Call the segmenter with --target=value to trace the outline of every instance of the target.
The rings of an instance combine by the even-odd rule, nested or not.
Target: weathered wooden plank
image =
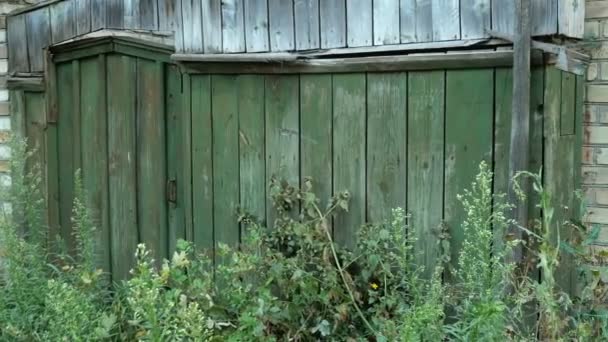
[[[438,242],[441,229],[443,213],[443,204],[444,140],[443,129],[437,129],[444,126],[445,74],[442,70],[430,72],[413,72],[409,74],[408,93],[408,170],[407,209],[411,216],[411,228],[416,239],[416,247],[418,264],[424,266],[423,275],[429,280],[439,263],[440,251]]]
[[[12,132],[18,137],[25,140],[27,134],[26,127],[26,112],[24,94],[24,90],[11,90],[9,95],[11,100],[10,105],[11,114],[10,121],[10,127]]]
[[[269,36],[268,31],[269,27],[268,22],[268,13],[267,0],[251,0],[247,1],[244,1],[245,31],[246,52],[264,52],[269,50]]]
[[[244,3],[240,0],[224,0],[221,2],[222,22],[222,30],[223,52],[229,53],[240,52],[246,51],[245,44],[244,9]]]
[[[28,59],[28,41],[23,37],[27,37],[26,20],[26,15],[24,14],[14,16],[9,16],[7,19],[7,24],[9,28],[7,34],[8,45],[9,73],[22,72],[30,72],[30,67]]]
[[[112,275],[114,281],[128,279],[130,270],[134,265],[134,252],[138,243],[137,199],[136,138],[136,91],[137,87],[136,78],[136,60],[131,57],[116,55],[107,55],[107,69],[112,70],[107,76],[108,154],[109,158],[108,171],[111,242]]]
[[[139,25],[139,18],[140,16],[139,9],[140,11],[139,4],[141,0],[123,0],[124,2],[123,6],[124,28],[129,29],[137,29]]]
[[[585,13],[585,2],[580,0],[558,0],[558,23],[559,33],[568,37],[577,38],[583,38],[584,33]]]
[[[158,23],[159,19],[158,4],[157,0],[139,0],[139,9],[138,28],[148,30],[158,30],[159,25]]]
[[[166,177],[165,132],[164,93],[163,80],[163,63],[141,59],[137,59],[137,66],[137,166],[138,220],[141,242],[145,243],[151,250],[156,261],[167,256],[167,232]]]
[[[184,51],[184,30],[182,18],[182,0],[158,0],[158,17],[159,21],[158,23],[160,31],[166,31],[175,32],[174,41],[176,51]]]
[[[51,39],[49,8],[44,7],[26,14],[27,38],[27,49],[31,71],[44,71],[44,59],[45,59],[44,49],[50,45]],[[21,39],[25,40],[22,36]]]
[[[433,40],[437,41],[442,40],[449,40],[460,39],[460,9],[459,0],[436,0],[432,2],[432,16],[433,36]]]
[[[346,8],[347,18],[347,44],[349,47],[368,46],[374,45],[373,42],[373,17],[374,13],[372,9],[372,0],[350,0],[346,2],[347,10]]]
[[[400,7],[400,39],[401,43],[422,42],[428,42],[433,40],[433,21],[432,2],[429,0],[401,0]]]
[[[73,110],[73,114],[72,118],[73,122],[73,142],[74,166],[74,170],[78,170],[81,169],[81,162],[82,158],[81,147],[81,137],[80,133],[81,127],[81,102],[82,100],[80,92],[81,90],[80,85],[81,79],[80,64],[80,60],[74,60],[71,62],[72,66],[72,82],[74,85],[72,102]]]
[[[321,48],[329,48],[342,47],[346,46],[346,9],[345,0],[335,0],[331,1],[320,1],[319,5],[320,25],[320,32]]]
[[[47,159],[46,171],[47,187],[47,205],[48,211],[47,216],[47,220],[49,228],[48,241],[52,252],[58,252],[52,244],[61,235],[60,217],[59,176],[58,172],[59,168],[58,138],[57,127],[56,123],[49,123],[46,128],[46,140],[45,144],[47,149],[46,151]]]
[[[184,51],[201,53],[204,51],[203,44],[203,30],[202,13],[201,0],[182,0],[182,4],[183,38]]]
[[[85,190],[86,204],[91,211],[92,218],[95,222],[96,232],[96,250],[97,266],[107,272],[111,272],[111,238],[109,216],[108,163],[108,130],[106,102],[106,59],[104,54],[99,57],[83,60],[81,64],[81,113],[82,158],[82,183]]]
[[[545,77],[544,66],[532,68],[531,79],[530,106],[530,144],[529,169],[533,172],[538,172],[543,166],[543,111],[544,79]],[[529,215],[530,219],[541,219],[541,210],[537,206],[540,200],[539,195],[532,191],[528,200],[529,206]],[[582,172],[582,168],[576,168],[579,170]]]
[[[299,82],[298,76],[290,75],[266,76],[265,87],[265,119],[266,135],[265,139],[266,151],[266,185],[273,177],[280,181],[287,181],[290,185],[298,187],[300,179],[299,170],[299,110],[298,106]],[[272,201],[268,198],[267,207],[267,220],[269,227],[273,227],[277,211],[272,207]],[[294,207],[291,212],[298,213],[298,208]]]
[[[241,207],[245,212],[254,216],[261,221],[266,217],[266,191],[267,185],[265,179],[265,151],[264,144],[265,140],[264,129],[264,76],[242,75],[238,79],[239,151],[240,186],[240,199]]]
[[[181,204],[184,213],[185,237],[186,241],[194,241],[193,218],[193,179],[192,158],[193,152],[192,119],[192,93],[191,88],[192,84],[190,74],[182,74],[180,70],[182,88],[180,121],[181,125],[181,149],[182,162],[181,167],[182,168],[181,177],[182,181],[178,183],[178,190],[182,192],[177,194],[181,198]],[[179,69],[174,70],[179,72]]]
[[[325,208],[333,192],[332,184],[332,75],[300,75],[300,127],[301,131],[300,146],[301,184],[307,178],[312,178],[313,190],[321,201],[321,208]]]
[[[51,31],[52,35],[52,43],[57,43],[72,38],[76,35],[75,14],[75,10],[74,1],[70,0],[55,3],[50,6]]]
[[[334,192],[350,191],[349,212],[338,216],[334,221],[334,236],[336,241],[350,247],[354,247],[356,230],[365,222],[365,187],[365,174],[366,162],[365,157],[366,115],[366,74],[361,74],[333,75],[333,166]]]
[[[461,35],[462,39],[470,39],[486,37],[488,36],[487,31],[491,29],[491,0],[461,0],[461,16],[460,20],[461,24]]]
[[[548,35],[557,33],[558,15],[558,1],[554,0],[537,0],[530,2],[531,9],[531,15],[532,25],[531,29],[533,35]]]
[[[390,209],[399,207],[405,209],[407,196],[407,73],[369,73],[367,80],[367,159],[366,188],[367,200],[366,207],[368,221],[379,223],[391,218]]]
[[[63,94],[58,99],[58,119],[57,123],[58,137],[58,155],[62,158],[58,168],[59,178],[59,192],[61,235],[70,251],[74,245],[71,226],[72,203],[74,192],[74,179],[75,165],[73,149],[75,144],[74,137],[74,116],[75,112],[74,103],[74,91],[75,85],[73,81],[73,71],[71,63],[62,63],[57,66],[57,77],[58,93]]]
[[[108,28],[115,28],[119,29],[125,27],[124,12],[124,0],[105,0],[106,6],[106,24]]]
[[[106,24],[107,17],[106,10],[107,9],[106,4],[107,0],[91,0],[91,30],[94,31],[105,28]]]
[[[211,92],[210,75],[196,75],[191,78],[191,87],[192,147],[192,168],[193,228],[193,239],[197,248],[213,252],[214,242],[213,191],[213,176],[212,143]]]
[[[471,183],[479,171],[479,163],[484,160],[489,164],[492,158],[493,114],[493,88],[494,82],[492,69],[478,69],[474,70],[460,70],[448,71],[446,77],[445,157],[445,201],[444,216],[451,238],[451,263],[457,268],[458,258],[464,239],[464,233],[462,225],[466,214],[457,198],[457,194],[462,194],[464,190],[470,188]]]
[[[575,134],[575,130],[576,112],[575,108],[576,94],[576,75],[565,72],[562,75],[562,98],[561,96],[562,106],[560,112],[560,135],[571,135]]]
[[[91,32],[91,24],[92,20],[91,11],[91,0],[79,0],[75,2],[76,9],[75,7],[76,27],[76,35],[82,35]]]
[[[202,18],[203,50],[199,50],[197,45],[193,46],[191,50],[196,51],[204,51],[204,53],[216,53],[222,51],[222,38],[221,7],[221,0],[210,0],[202,2]],[[185,44],[188,43],[187,35],[184,35]],[[184,26],[189,25],[184,17]],[[185,46],[187,50],[189,46]],[[195,1],[197,0],[190,0]]]
[[[492,0],[492,30],[499,32],[506,35],[513,35],[515,31],[515,1]]]
[[[27,161],[26,169],[30,171],[38,167],[41,172],[41,187],[44,196],[46,193],[46,179],[44,170],[46,163],[45,128],[46,124],[45,101],[44,93],[36,92],[24,92],[23,97],[24,107],[26,111],[25,116],[25,126],[28,149],[32,154]]]
[[[185,193],[185,187],[191,185],[191,180],[182,177],[181,171],[186,168],[183,162],[184,154],[190,153],[187,147],[182,145],[183,134],[187,134],[190,132],[183,132],[182,120],[189,116],[183,111],[182,86],[182,80],[177,66],[166,66],[166,93],[167,145],[166,151],[167,165],[167,193],[174,192],[175,198],[168,198],[168,207],[167,211],[168,221],[168,252],[170,256],[175,252],[177,241],[186,238],[186,232],[184,212],[184,204],[187,200]]]
[[[268,3],[270,29],[269,27],[270,47],[271,51],[289,51],[295,49],[294,32],[293,1],[273,0],[269,0]]]
[[[307,50],[320,48],[319,15],[319,0],[294,0],[295,30],[295,46],[297,50]]]
[[[386,0],[382,1],[373,1],[373,33],[374,45],[383,45],[398,44],[400,41],[400,0]]]
[[[239,203],[239,143],[238,120],[238,92],[236,76],[228,75],[213,75],[211,81],[211,92],[213,135],[213,186],[214,192],[213,199],[214,233],[216,252],[219,244],[235,246],[239,243],[240,233],[239,225],[237,221],[236,213]],[[222,258],[218,259],[216,253],[216,263],[222,263]]]

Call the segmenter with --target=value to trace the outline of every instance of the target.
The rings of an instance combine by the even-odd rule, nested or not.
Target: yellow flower
[[[376,283],[371,283],[370,286],[372,289],[377,290],[379,287],[380,286]]]

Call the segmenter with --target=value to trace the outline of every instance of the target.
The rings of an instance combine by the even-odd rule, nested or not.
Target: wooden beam
[[[509,176],[510,180],[518,171],[527,171],[529,167],[530,143],[530,89],[531,67],[531,36],[530,13],[530,0],[516,0],[516,6],[513,60],[513,86],[512,109],[509,160]],[[528,227],[528,204],[520,201],[511,185],[508,192],[508,200],[515,205],[511,218],[515,220],[516,224],[523,227]],[[522,230],[515,226],[510,228],[509,233],[518,238],[522,237]],[[515,250],[513,255],[514,261],[520,261],[522,257],[522,251],[521,247]],[[522,179],[524,192],[529,189],[528,182]]]
[[[21,90],[35,92],[43,92],[45,89],[45,83],[43,77],[13,77],[11,76],[7,78],[7,88],[11,90]]]

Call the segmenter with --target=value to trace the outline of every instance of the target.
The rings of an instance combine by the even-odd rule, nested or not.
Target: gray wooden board
[[[558,7],[558,13],[559,33],[569,37],[582,38],[584,33],[585,13],[585,1],[579,0],[559,0]]]
[[[221,16],[219,12],[214,12],[210,18],[214,18],[213,22],[210,20],[206,22],[200,20],[207,20],[204,16],[207,12],[208,8],[201,8],[201,0],[182,0],[182,13],[184,49],[185,51],[197,53],[208,52],[212,53],[221,51],[221,31],[219,26],[221,23]],[[203,37],[209,38],[209,43],[213,43],[213,39],[219,40],[219,43],[213,44],[209,51],[203,47],[207,43]],[[216,5],[218,11],[220,5],[214,0],[205,2],[206,6],[211,6]],[[217,26],[211,25],[217,22]]]
[[[222,19],[222,30],[223,52],[227,53],[244,52],[245,50],[245,38],[244,15],[244,6],[242,0],[223,0],[221,5]]]
[[[492,5],[492,29],[503,34],[513,35],[514,31],[515,3],[514,1],[493,0]]]
[[[296,50],[302,50],[315,49],[320,47],[319,6],[319,0],[294,0],[295,30]]]
[[[269,50],[268,21],[268,13],[267,0],[244,0],[244,11],[245,33],[246,52],[263,52]]]
[[[530,6],[532,25],[531,29],[533,35],[546,35],[555,34],[557,31],[558,18],[557,20],[558,1],[554,0],[536,0],[530,2]]]
[[[277,0],[269,0],[268,4],[269,8],[269,28],[270,47],[271,51],[287,51],[295,49],[294,38],[294,29],[293,2],[291,1]]]
[[[385,45],[396,44],[400,42],[400,0],[385,0],[381,1],[373,1],[373,25],[374,45]]]
[[[346,2],[347,10],[347,45],[350,47],[369,46],[373,45],[373,39],[372,35],[373,31],[373,21],[372,0],[350,0]]]
[[[140,0],[124,0],[123,11],[124,28],[131,29],[137,29],[139,25],[139,4]]]
[[[106,28],[117,28],[119,29],[124,27],[124,23],[123,6],[124,8],[123,0],[105,0],[106,8]]]
[[[44,60],[45,58],[43,49],[50,45],[51,38],[49,9],[44,7],[26,14],[27,40],[28,48],[27,48],[31,70],[34,71],[40,71],[44,70]]]
[[[91,0],[91,31],[95,31],[106,27],[106,0]]]
[[[157,0],[139,0],[139,23],[138,28],[148,30],[157,30],[159,18],[158,17],[158,4]]]
[[[74,1],[69,0],[56,3],[50,6],[52,41],[54,44],[74,37],[76,33],[75,20],[75,12]]]
[[[91,32],[91,0],[77,0],[75,3],[76,9],[75,7],[76,21],[76,34],[79,35],[85,34]]]
[[[480,38],[488,36],[487,32],[491,27],[491,5],[490,0],[461,0],[460,7],[461,5],[461,15],[460,19],[461,25],[461,35],[462,39],[469,39]]]
[[[432,15],[433,37],[434,41],[460,39],[460,11],[459,0],[436,0],[432,2]]]
[[[217,53],[222,51],[222,38],[221,15],[221,0],[209,0],[207,1],[203,1],[201,10],[202,12],[202,23],[203,49],[200,49],[198,39],[193,46],[189,45],[190,40],[186,34],[184,34],[184,42],[186,50],[201,52],[208,53]],[[187,15],[184,18],[184,27],[195,25],[199,25],[199,23],[191,23],[192,19],[187,21],[186,22]],[[195,0],[182,0],[185,1],[197,1]]]
[[[174,41],[176,51],[184,51],[183,27],[182,14],[182,0],[158,0],[158,16],[159,20],[158,25],[160,31],[166,31],[175,32]]]
[[[319,8],[320,16],[320,22],[321,44],[321,48],[329,48],[342,47],[346,46],[346,9],[345,0],[333,0],[329,1],[325,0],[320,0]]]
[[[10,29],[8,31],[8,54],[10,65],[9,72],[27,72],[30,70],[28,60],[28,52],[27,41],[23,38],[27,36],[26,31],[26,26],[25,15],[21,15],[8,17],[8,25]]]

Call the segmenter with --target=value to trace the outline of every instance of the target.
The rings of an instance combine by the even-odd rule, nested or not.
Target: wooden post
[[[513,83],[512,115],[510,141],[509,162],[509,174],[511,178],[519,171],[528,170],[529,166],[530,142],[530,110],[531,42],[530,9],[530,0],[516,0],[514,43]],[[519,201],[511,186],[509,192],[509,201],[516,205],[511,215],[519,226],[528,227],[528,205]],[[517,238],[522,237],[522,231],[517,227],[511,227],[510,233]],[[514,261],[520,261],[522,257],[522,252],[521,248],[514,251]],[[522,183],[524,192],[529,189],[528,183]]]

